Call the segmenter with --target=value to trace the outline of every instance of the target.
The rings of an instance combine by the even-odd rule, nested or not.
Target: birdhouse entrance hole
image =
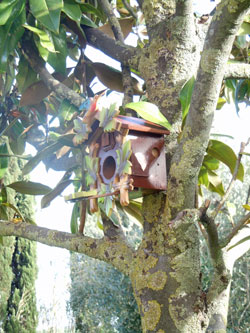
[[[109,180],[115,175],[116,169],[116,162],[113,156],[109,156],[104,160],[102,168],[102,172],[105,178]]]

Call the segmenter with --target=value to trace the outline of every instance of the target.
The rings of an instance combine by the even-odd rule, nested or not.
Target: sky
[[[68,323],[66,312],[66,302],[69,298],[68,288],[70,284],[69,269],[69,252],[66,250],[49,247],[38,243],[38,260],[39,272],[36,285],[38,304],[43,304],[52,308],[49,312],[52,320],[59,331],[63,329]],[[211,133],[217,133],[226,134],[236,137],[228,143],[238,152],[241,141],[246,141],[250,133],[249,127],[250,121],[250,110],[242,106],[239,116],[236,113],[234,106],[226,104],[222,110],[216,111],[214,125]],[[62,196],[55,199],[48,208],[41,210],[40,205],[41,197],[37,197],[36,220],[38,225],[58,230],[70,232],[70,219],[72,207],[72,203],[66,203]],[[31,174],[32,181],[39,181],[53,188],[63,175],[52,170],[46,171],[44,165],[40,164]],[[101,52],[88,47],[86,51],[86,55],[96,62],[104,62],[118,69],[120,68],[120,64],[116,61],[108,57]],[[214,2],[200,1],[193,1],[197,4],[195,10],[201,14],[210,12],[214,7]],[[108,98],[107,104],[121,99],[121,94],[113,92]],[[64,192],[64,195],[72,193],[72,189],[70,188]],[[102,90],[102,84],[94,86],[98,90]],[[40,321],[39,329],[44,327]],[[209,6],[204,6],[206,2]],[[52,311],[53,307],[55,311]]]

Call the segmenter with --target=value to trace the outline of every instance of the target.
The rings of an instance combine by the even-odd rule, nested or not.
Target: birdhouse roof
[[[129,130],[133,130],[141,132],[145,132],[163,135],[164,134],[170,134],[170,131],[165,128],[162,126],[149,121],[145,120],[141,118],[130,117],[121,115],[117,115],[119,116],[116,116],[116,119],[122,123],[122,127],[128,128]]]

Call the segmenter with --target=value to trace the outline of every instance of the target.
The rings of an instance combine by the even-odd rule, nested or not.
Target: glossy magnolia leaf
[[[49,32],[50,40],[52,40],[56,52],[54,53],[49,53],[47,61],[53,67],[56,72],[59,72],[65,75],[66,75],[66,58],[68,54],[67,49],[68,49],[66,39],[66,34],[65,29],[61,26],[60,28],[59,35],[52,32]]]
[[[8,58],[9,54],[13,51],[21,37],[24,31],[23,25],[25,21],[25,9],[24,11],[25,1],[21,0],[14,5],[11,16],[8,20],[5,25],[0,25],[0,42],[1,40],[0,47],[0,73],[5,72],[8,66]]]
[[[32,84],[26,88],[22,95],[19,106],[22,107],[22,106],[26,106],[38,104],[51,93],[51,90],[46,86],[44,82],[40,80]],[[53,73],[52,76],[60,82],[64,80],[65,78],[66,77],[59,73]]]
[[[30,0],[29,2],[31,11],[38,21],[39,21],[48,29],[57,33],[59,31],[60,15],[61,11],[63,7],[63,1],[61,0]]]
[[[222,196],[225,194],[223,185],[221,180],[219,176],[214,172],[210,170],[208,170],[208,179],[209,183],[208,188],[210,190],[213,192],[215,192]]]
[[[249,35],[250,33],[250,23],[244,21],[238,31],[237,35]]]
[[[104,13],[97,8],[91,4],[81,0],[79,0],[75,1],[81,4],[81,8],[82,12],[88,14],[86,15],[92,14],[98,18],[103,22],[105,21],[106,17]]]
[[[206,154],[203,161],[202,165],[206,167],[208,169],[213,170],[217,170],[219,168],[219,164],[220,164],[219,160],[218,160],[207,154]]]
[[[80,24],[82,13],[79,5],[74,2],[71,0],[64,0],[64,2],[62,10],[70,19]]]
[[[52,190],[51,188],[47,186],[40,183],[33,182],[29,181],[18,181],[5,186],[8,187],[9,187],[20,193],[24,194],[37,195],[42,195],[46,194]]]
[[[141,102],[129,103],[124,107],[129,108],[135,110],[143,119],[147,120],[162,126],[170,130],[172,128],[170,124],[163,114],[160,111],[156,105],[148,102],[144,102],[140,101]]]
[[[26,222],[25,218],[23,216],[17,207],[16,207],[12,204],[7,202],[5,203],[1,203],[1,206],[4,206],[10,208],[15,211],[15,213],[19,216],[21,220],[20,222],[22,221]]]
[[[56,53],[55,47],[53,42],[50,38],[49,34],[46,32],[42,30],[32,26],[28,25],[24,25],[25,28],[33,32],[38,36],[40,40],[41,46],[50,52]]]
[[[243,208],[249,211],[250,211],[250,205],[249,204],[245,204],[244,206],[243,204]]]
[[[105,86],[111,90],[113,90],[119,92],[124,93],[124,90],[122,78],[122,72],[117,70],[114,68],[98,62],[95,62],[91,64],[91,65],[94,70],[95,73],[98,78]],[[133,93],[135,95],[140,95],[144,94],[144,92],[139,82],[136,78],[132,77],[132,81]]]
[[[80,203],[78,202],[76,202],[73,207],[72,212],[70,224],[71,233],[74,234],[76,234],[78,231],[78,220],[80,216]]]
[[[18,73],[16,77],[17,82],[18,86],[18,91],[21,93],[27,89],[30,85],[37,81],[37,73],[36,73],[32,70],[24,56],[22,55],[19,61],[18,66]]]
[[[228,251],[241,244],[247,241],[250,241],[250,236],[248,236],[244,238],[239,241],[235,244],[230,247],[229,247],[227,251]]]
[[[8,168],[9,159],[8,156],[4,156],[4,155],[8,155],[9,152],[8,151],[7,145],[8,144],[4,143],[0,145],[0,179],[2,179],[4,175]]]
[[[89,18],[84,14],[83,13],[81,20],[81,24],[94,28],[98,28],[98,26]]]
[[[142,210],[142,203],[136,201],[130,200],[130,201],[128,206],[123,206],[122,208],[126,213],[130,215],[134,218],[141,223],[143,223]],[[116,203],[117,206],[121,204],[120,203]]]
[[[237,114],[238,114],[240,110],[239,107],[239,103],[245,100],[249,100],[250,94],[250,80],[246,79],[242,79],[237,82],[235,92],[234,100]]]
[[[126,38],[132,30],[133,25],[135,21],[136,20],[132,17],[128,17],[130,18],[122,18],[118,19],[124,38],[125,40]],[[109,23],[108,23],[104,25],[98,28],[98,29],[110,37],[114,39],[115,39],[112,29]]]
[[[51,154],[55,152],[60,148],[61,148],[63,144],[59,142],[55,142],[50,145],[46,147],[39,152],[31,159],[25,165],[22,171],[22,174],[25,175],[32,171],[43,159],[47,157]],[[45,192],[44,194],[46,194]]]
[[[237,158],[234,152],[231,147],[220,141],[214,140],[210,140],[209,143],[207,150],[207,153],[213,157],[217,159],[223,163],[228,166],[232,174],[233,174],[236,164]],[[243,181],[244,175],[244,169],[242,164],[240,162],[239,171],[238,169],[237,179]]]
[[[192,76],[185,84],[182,89],[180,93],[180,100],[182,108],[182,118],[184,121],[188,113],[191,101],[195,80],[194,76]]]
[[[220,110],[224,105],[226,103],[226,99],[221,97],[220,96],[217,102],[216,110]]]
[[[78,109],[68,101],[69,100],[64,99],[61,104],[60,106],[59,113],[59,117],[63,119],[63,123],[65,121],[70,121],[75,113],[77,113]]]
[[[17,4],[19,0],[2,0],[0,4],[0,25],[2,25],[6,24],[6,23],[10,17],[12,13],[12,11]]]
[[[207,169],[203,166],[202,166],[199,173],[198,179],[198,183],[207,187],[209,186],[208,173]]]
[[[45,208],[49,206],[51,202],[65,190],[72,182],[73,181],[69,179],[65,179],[63,176],[63,179],[58,183],[54,189],[46,194],[45,195],[42,199],[41,202],[41,208]]]

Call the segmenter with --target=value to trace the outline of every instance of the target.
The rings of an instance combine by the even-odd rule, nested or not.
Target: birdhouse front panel
[[[159,190],[165,190],[167,181],[164,142],[164,135],[166,131],[160,127],[140,119],[127,117],[119,116],[119,121],[121,121],[121,127],[120,131],[102,133],[98,140],[99,148],[97,155],[99,159],[99,169],[100,181],[107,185],[112,183],[121,176],[119,169],[120,165],[118,162],[118,151],[121,150],[121,146],[124,141],[129,141],[131,146],[131,154],[130,158],[131,166],[131,173],[128,178],[133,180],[133,186],[137,188],[141,188]],[[125,129],[127,135],[122,135]]]

